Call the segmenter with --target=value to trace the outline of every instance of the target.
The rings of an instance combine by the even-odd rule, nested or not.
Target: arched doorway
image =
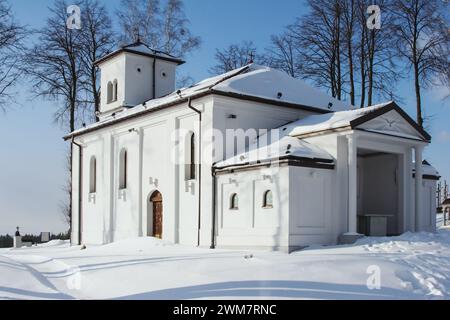
[[[163,213],[163,209],[162,194],[158,191],[154,191],[150,197],[149,206],[152,210],[148,217],[148,222],[152,222],[151,225],[148,223],[148,235],[161,239],[162,239],[162,231]]]

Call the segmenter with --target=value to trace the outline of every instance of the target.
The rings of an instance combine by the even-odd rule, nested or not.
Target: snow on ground
[[[132,239],[103,246],[89,246],[83,250],[64,241],[53,241],[45,245],[19,249],[0,249],[0,299],[248,299],[450,299],[450,229],[442,229],[437,233],[407,233],[399,237],[383,238],[364,238],[352,246],[312,247],[289,255],[279,252],[201,249],[172,244],[151,238]],[[368,279],[374,280],[379,270],[380,289],[369,289],[367,284]]]

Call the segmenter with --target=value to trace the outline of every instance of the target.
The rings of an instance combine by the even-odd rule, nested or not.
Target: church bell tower
[[[101,102],[98,117],[103,118],[109,116],[115,112],[119,112],[126,108],[130,108],[150,100],[162,97],[174,91],[175,85],[176,67],[184,63],[184,61],[163,52],[155,50],[141,42],[137,41],[136,43],[124,46],[117,50],[96,61],[96,65],[100,68],[101,74]]]

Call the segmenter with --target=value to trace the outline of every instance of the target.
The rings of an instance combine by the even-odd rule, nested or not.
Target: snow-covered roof
[[[284,105],[288,104],[294,106],[306,108],[320,112],[326,112],[338,110],[346,110],[350,108],[350,105],[331,97],[317,89],[311,87],[300,80],[293,78],[281,71],[268,67],[252,64],[248,65],[223,74],[206,79],[192,86],[178,90],[166,96],[156,99],[149,100],[142,104],[116,113],[112,116],[104,118],[100,121],[75,131],[71,135],[64,137],[67,139],[73,136],[88,132],[133,117],[165,107],[185,102],[189,98],[205,95],[210,93],[229,96],[246,99],[253,98],[262,99],[268,103]]]
[[[390,112],[396,112],[396,117],[405,121],[388,121],[392,115],[384,119],[388,124],[388,126],[365,128],[366,131],[389,134],[395,136],[411,139],[419,140],[423,139],[427,141],[431,140],[431,136],[421,128],[393,101],[389,101],[384,103],[368,107],[351,110],[341,111],[323,114],[311,115],[283,126],[281,129],[287,135],[300,137],[308,134],[312,134],[326,131],[330,131],[342,128],[354,128],[368,121],[381,116]]]
[[[111,53],[103,57],[94,63],[99,64],[113,57],[122,52],[128,52],[146,56],[155,57],[164,60],[170,61],[178,64],[182,64],[185,62],[180,59],[162,51],[158,50],[152,48],[146,44],[139,41],[135,42],[135,43],[123,46]]]
[[[292,136],[300,136],[305,134],[335,129],[349,126],[352,121],[372,112],[380,109],[392,103],[392,101],[364,108],[360,108],[353,110],[344,111],[315,115],[311,115],[282,127],[282,131]]]
[[[214,89],[218,91],[229,92],[265,98],[278,101],[286,102],[333,111],[342,110],[350,109],[351,105],[338,100],[319,90],[308,85],[304,81],[293,78],[284,72],[269,67],[252,64],[247,70],[214,86]]]
[[[440,177],[440,175],[436,168],[431,165],[428,161],[424,160],[422,164],[422,172],[424,176],[436,177]],[[415,173],[415,168],[413,164],[413,173]]]
[[[327,152],[320,148],[307,142],[294,137],[286,136],[281,137],[275,141],[262,146],[261,146],[260,141],[268,141],[267,137],[264,136],[256,140],[249,148],[249,152],[242,152],[235,156],[220,162],[215,165],[216,168],[223,168],[233,166],[240,166],[261,163],[266,163],[272,161],[280,160],[284,158],[288,158],[307,159],[317,163],[322,163],[333,164],[334,160],[332,156]]]

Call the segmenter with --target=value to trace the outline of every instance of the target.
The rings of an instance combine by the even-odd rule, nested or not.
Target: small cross
[[[140,36],[140,32],[139,27],[135,27],[134,30],[135,35],[136,39],[136,42],[139,43],[141,42]]]
[[[249,64],[252,63],[254,63],[254,54],[255,53],[251,52],[249,54],[250,61],[249,59]]]

